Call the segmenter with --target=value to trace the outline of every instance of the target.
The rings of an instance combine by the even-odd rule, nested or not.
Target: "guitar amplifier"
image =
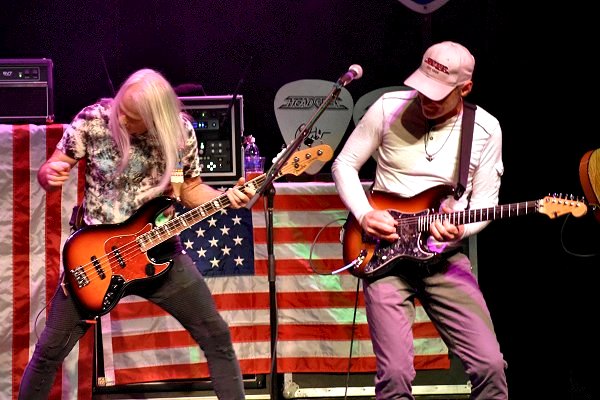
[[[242,151],[241,139],[244,131],[243,100],[243,95],[220,95],[218,96],[180,96],[184,111],[193,119],[192,123],[197,137],[198,147],[202,168],[201,177],[204,182],[217,187],[224,186],[229,186],[236,183],[238,178],[243,176]]]
[[[0,59],[0,123],[52,123],[54,119],[53,62],[49,59],[43,58],[41,59]]]

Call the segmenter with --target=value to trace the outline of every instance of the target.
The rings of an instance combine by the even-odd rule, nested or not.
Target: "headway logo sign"
[[[290,144],[293,140],[305,130],[306,125],[327,99],[335,83],[322,80],[299,80],[285,84],[279,89],[274,99],[274,110],[278,124],[286,145]],[[354,104],[352,96],[346,88],[341,88],[339,96],[326,108],[313,125],[305,139],[305,143],[327,144],[335,150],[343,137],[347,129],[352,116]]]
[[[431,13],[435,11],[448,2],[450,0],[399,0],[402,4],[414,11],[423,14],[427,14]]]

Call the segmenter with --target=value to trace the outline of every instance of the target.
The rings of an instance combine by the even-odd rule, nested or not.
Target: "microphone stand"
[[[277,178],[280,171],[293,154],[303,142],[310,132],[314,124],[327,108],[339,95],[342,88],[349,82],[339,79],[335,84],[325,100],[311,117],[299,134],[286,149],[282,155],[277,159],[265,175],[267,176],[261,187],[257,189],[254,197],[247,203],[246,208],[251,209],[261,195],[267,194],[267,216],[266,220],[267,238],[268,264],[268,270],[270,309],[271,359],[270,384],[270,399],[280,399],[278,388],[280,384],[277,374],[277,348],[278,326],[277,296],[276,283],[276,275],[274,251],[273,222],[273,208],[275,189],[272,182]]]

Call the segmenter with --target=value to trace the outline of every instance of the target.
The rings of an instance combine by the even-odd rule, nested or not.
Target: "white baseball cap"
[[[419,68],[403,82],[404,84],[415,89],[430,99],[436,101],[442,100],[456,87],[470,80],[471,80],[475,64],[475,59],[468,49],[457,43],[449,41],[445,41],[433,45],[427,49],[423,56],[423,60]]]

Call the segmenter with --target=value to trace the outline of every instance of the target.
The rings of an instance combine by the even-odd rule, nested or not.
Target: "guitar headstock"
[[[331,159],[333,155],[333,150],[328,144],[323,144],[294,152],[282,167],[280,173],[283,175],[292,174],[297,176],[304,172],[311,174],[317,173],[327,161]]]
[[[539,201],[539,212],[546,215],[551,218],[556,218],[570,213],[576,217],[581,217],[587,213],[587,206],[583,201],[571,199],[572,196],[547,196],[540,200]]]

